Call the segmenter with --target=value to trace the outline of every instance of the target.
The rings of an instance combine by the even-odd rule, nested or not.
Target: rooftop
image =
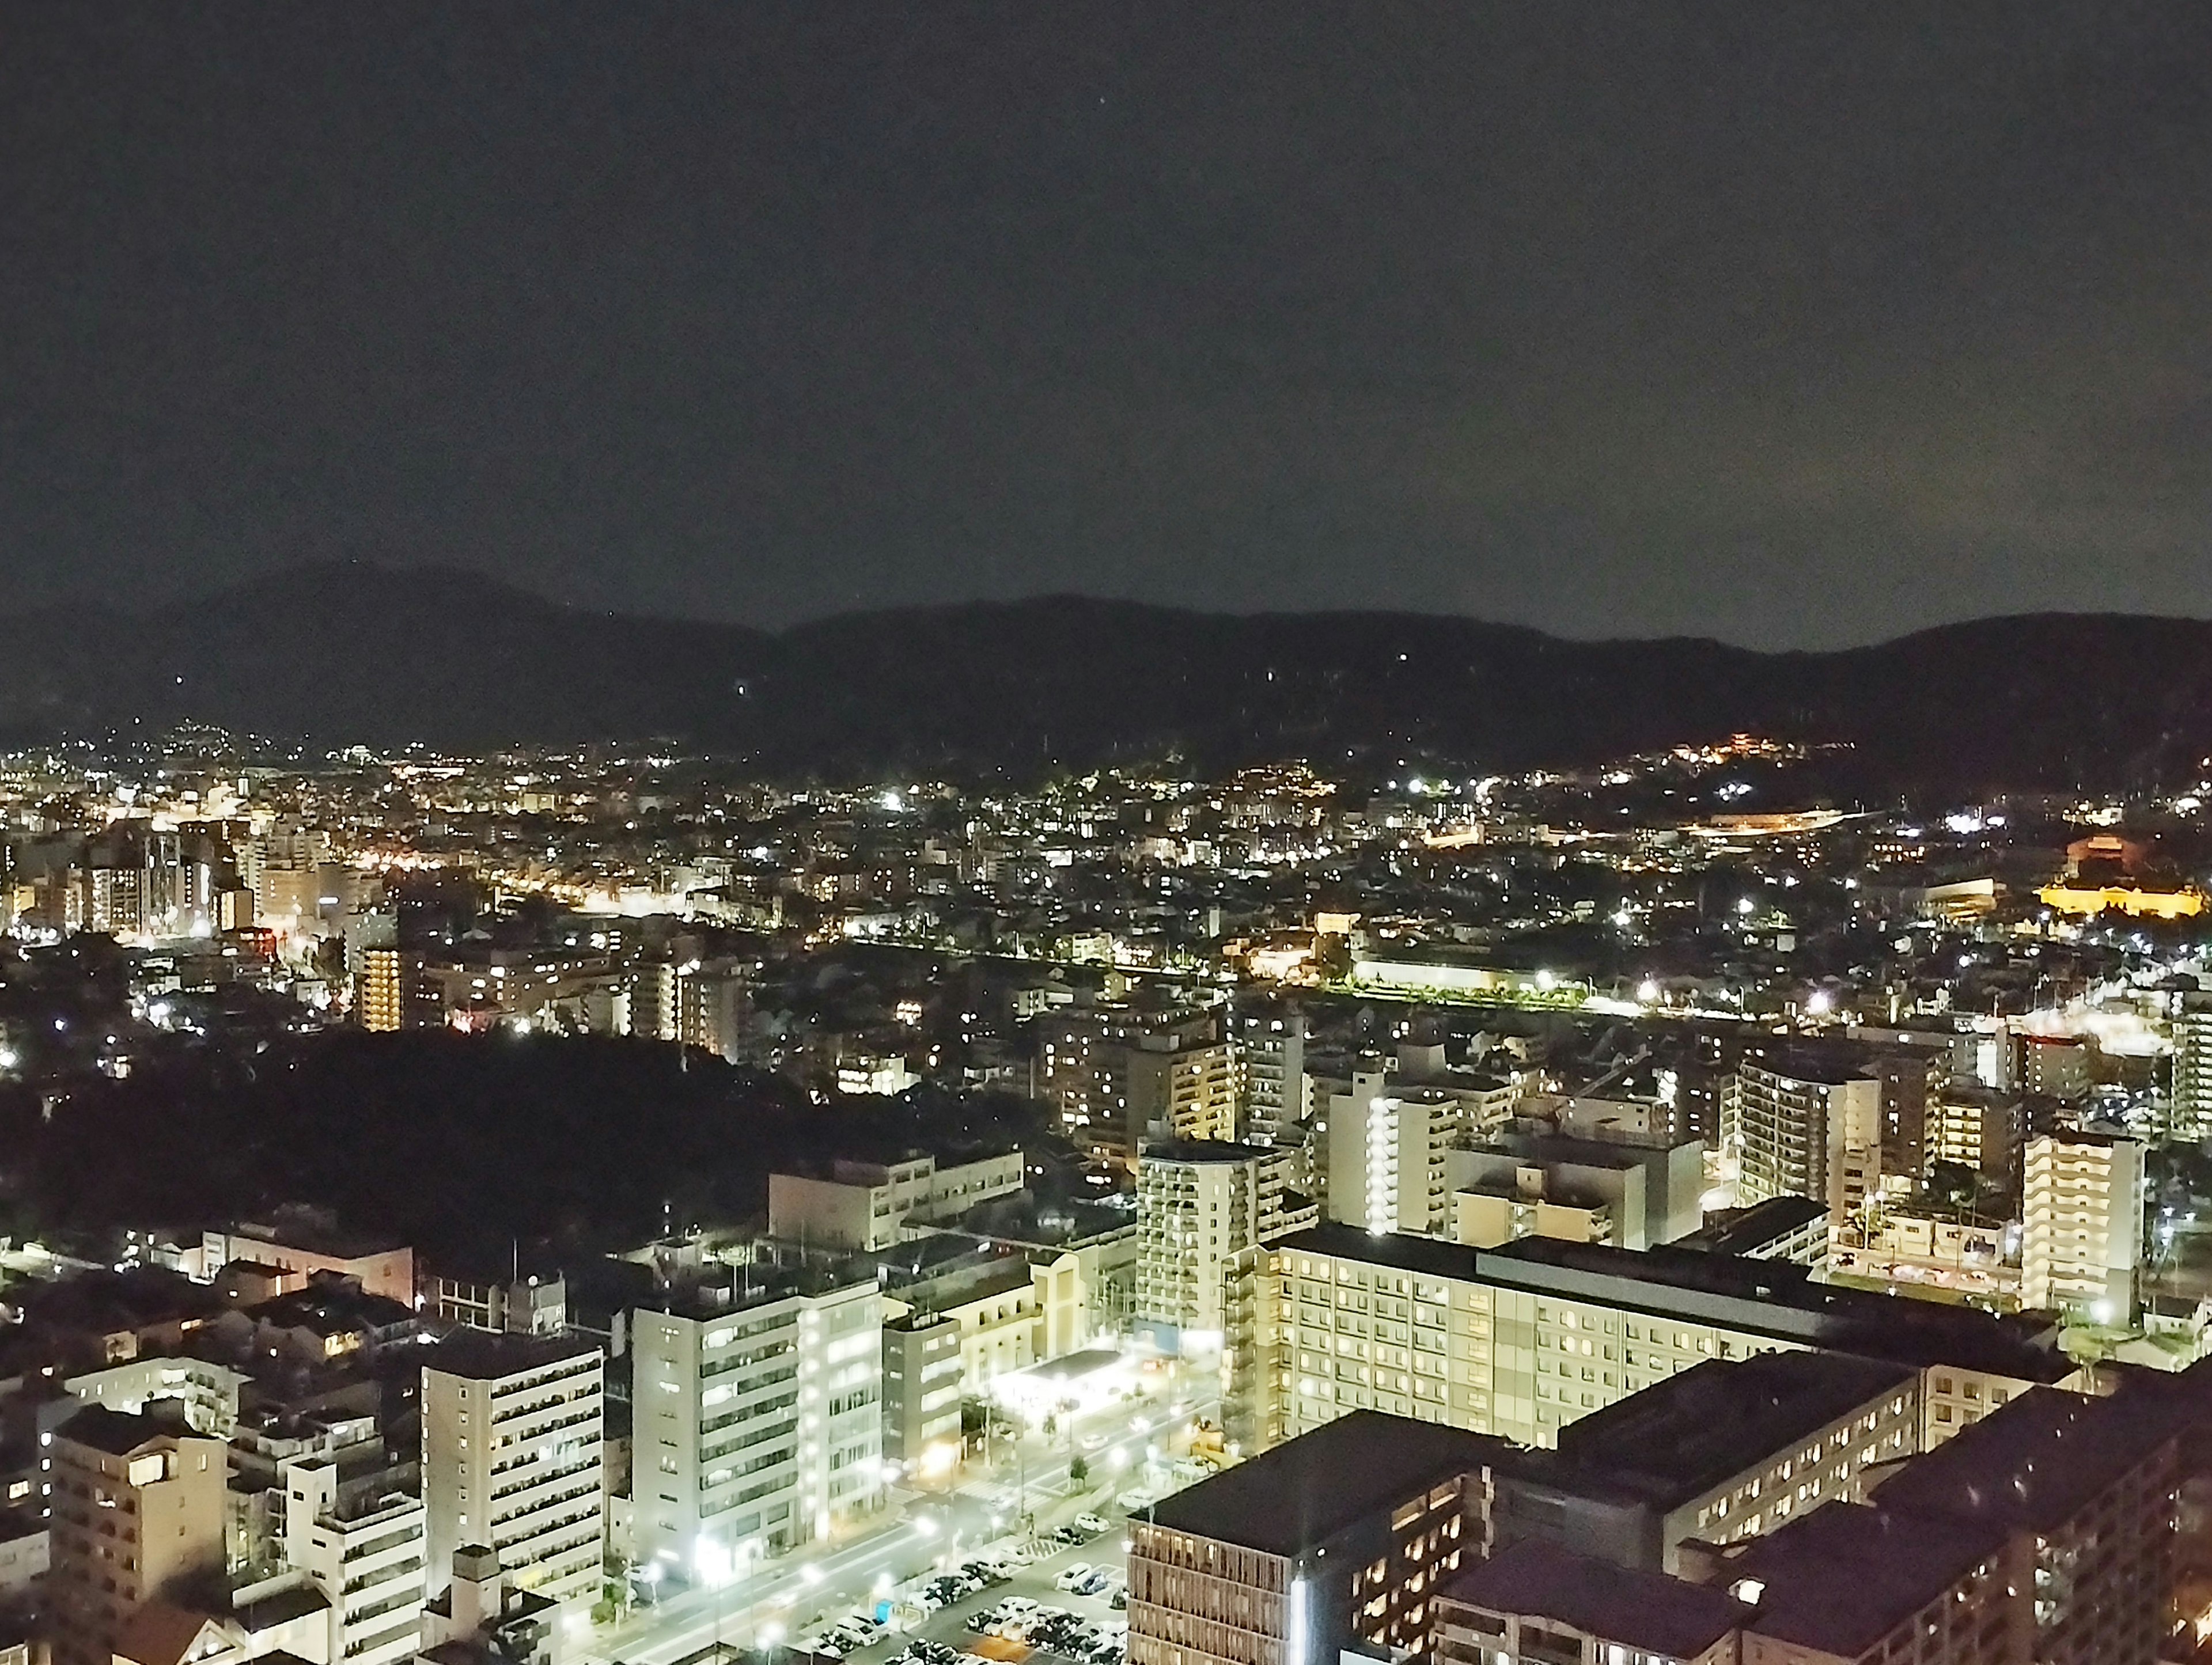
[[[1437,1599],[1504,1614],[1545,1618],[1574,1626],[1589,1636],[1638,1650],[1676,1657],[1698,1654],[1725,1637],[1752,1612],[1723,1589],[1655,1572],[1621,1567],[1539,1539],[1519,1542],[1452,1577],[1437,1589]]]
[[[1497,1448],[1495,1440],[1443,1426],[1367,1411],[1355,1411],[1158,1502],[1149,1517],[1158,1525],[1277,1555],[1294,1556],[1448,1476],[1477,1468]]]
[[[1560,1428],[1559,1453],[1576,1465],[1636,1486],[1670,1506],[1690,1500],[1743,1470],[1747,1462],[1791,1446],[1881,1396],[1917,1385],[1917,1372],[1905,1365],[1825,1352],[1768,1353],[1742,1361],[1710,1360]]]
[[[75,1413],[55,1431],[64,1440],[114,1456],[125,1456],[155,1439],[191,1437],[191,1430],[147,1413],[118,1412],[95,1403]]]
[[[1144,1160],[1182,1164],[1218,1163],[1241,1163],[1266,1158],[1274,1153],[1271,1149],[1228,1141],[1183,1139],[1146,1143],[1140,1155]]]
[[[1811,1281],[1808,1269],[1795,1263],[1723,1255],[1667,1246],[1642,1250],[1540,1238],[1525,1238],[1495,1249],[1483,1249],[1331,1223],[1289,1235],[1273,1246],[1277,1252],[1321,1254],[1431,1277],[1474,1282],[1727,1328],[1814,1347],[1919,1364],[1946,1364],[2025,1381],[2055,1384],[2075,1373],[2075,1366],[2056,1346],[2056,1328],[2020,1318]]]
[[[1677,1241],[1672,1247],[1725,1255],[1740,1255],[1801,1231],[1827,1218],[1826,1206],[1808,1198],[1789,1195],[1770,1199],[1744,1208],[1729,1210],[1711,1218],[1700,1230]]]
[[[2181,1431],[2183,1396],[2145,1391],[2097,1399],[2056,1390],[2035,1389],[2020,1395],[1936,1449],[1905,1465],[1880,1488],[1879,1501],[1887,1508],[1989,1522],[2002,1528],[2048,1531],[2072,1517]]]
[[[1961,1533],[1952,1521],[1865,1504],[1832,1502],[1792,1520],[1765,1537],[1750,1540],[1741,1553],[1727,1563],[1725,1575],[1735,1588],[1747,1577],[1763,1587],[1747,1631],[1852,1659],[1857,1656],[1996,1552],[2002,1535]]]
[[[599,1343],[588,1338],[532,1335],[465,1328],[456,1329],[429,1352],[424,1368],[469,1380],[489,1381],[514,1376],[566,1360],[599,1353]]]

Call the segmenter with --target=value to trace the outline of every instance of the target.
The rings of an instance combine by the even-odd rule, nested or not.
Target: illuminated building
[[[2191,887],[2169,890],[2116,885],[2090,888],[2054,884],[2038,891],[2039,900],[2058,912],[2078,916],[2093,916],[2114,909],[2133,917],[2172,920],[2195,917],[2204,910],[2205,895]]]
[[[1747,1055],[1740,1071],[1732,1128],[1741,1152],[1740,1199],[1747,1203],[1796,1194],[1826,1205],[1832,1219],[1842,1220],[1856,1212],[1881,1183],[1883,1129],[1882,1085],[1851,1060],[1823,1057],[1804,1049],[1771,1048]]]
[[[405,973],[401,951],[394,946],[372,946],[361,951],[361,969],[356,980],[356,1012],[362,1028],[376,1032],[395,1032],[404,1027],[405,1013]]]
[[[899,1242],[907,1222],[944,1223],[984,1202],[1019,1191],[1024,1183],[1024,1161],[1020,1150],[941,1167],[932,1155],[917,1153],[890,1164],[836,1159],[823,1175],[770,1174],[769,1189],[769,1235],[778,1241],[870,1253]]]
[[[797,1274],[747,1267],[714,1281],[673,1291],[631,1314],[634,1541],[641,1562],[666,1552],[698,1576],[717,1581],[751,1559],[826,1535],[835,1522],[881,1501],[883,1302],[874,1280],[825,1288]]]
[[[493,1545],[514,1585],[566,1604],[586,1603],[598,1596],[604,1557],[603,1355],[590,1341],[464,1328],[429,1352],[422,1377],[422,1491],[427,1516],[425,1557],[434,1595],[443,1589],[457,1550],[471,1545]]]
[[[915,1312],[886,1321],[883,1328],[884,1370],[883,1456],[894,1473],[924,1480],[948,1474],[957,1461],[962,1441],[963,1338],[959,1322],[945,1315]]]
[[[1491,1251],[1328,1224],[1288,1237],[1273,1247],[1271,1434],[1288,1438],[1358,1409],[1374,1409],[1548,1447],[1562,1426],[1704,1361],[1809,1347],[1908,1364],[1922,1374],[1923,1446],[1935,1444],[2031,1385],[2073,1382],[2078,1368],[2057,1346],[2056,1328],[2028,1320],[1809,1281],[1803,1267],[1666,1248],[1637,1251],[1530,1237]]]
[[[1176,1141],[1146,1146],[1138,1170],[1139,1258],[1135,1318],[1163,1352],[1212,1358],[1237,1340],[1249,1346],[1249,1285],[1263,1244],[1315,1222],[1313,1206],[1288,1188],[1296,1160],[1295,1152],[1214,1141]]]
[[[1127,1567],[1128,1665],[1310,1665],[1360,1650],[1397,1660],[1423,1660],[1427,1653],[1430,1588],[1457,1570],[1468,1548],[1463,1476],[1480,1463],[1487,1444],[1452,1430],[1366,1412],[1291,1442],[1169,1497],[1130,1522]]]
[[[2143,1214],[2143,1147],[2132,1139],[2091,1132],[2066,1132],[2036,1137],[2026,1148],[2021,1299],[2027,1308],[2053,1311],[2076,1310],[2103,1322],[2125,1325],[2132,1317]]]

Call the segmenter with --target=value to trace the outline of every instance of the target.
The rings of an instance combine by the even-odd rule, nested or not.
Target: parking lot
[[[988,1547],[959,1564],[909,1583],[900,1593],[899,1609],[921,1621],[907,1630],[884,1630],[849,1619],[795,1639],[802,1650],[845,1658],[850,1665],[1122,1665],[1125,1651],[1122,1523],[1088,1513],[1052,1532],[1042,1532],[1035,1545],[1006,1543]]]

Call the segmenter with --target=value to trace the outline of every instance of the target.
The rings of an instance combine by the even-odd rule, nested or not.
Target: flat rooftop
[[[1734,1588],[1748,1577],[1764,1587],[1744,1628],[1760,1636],[1855,1659],[1997,1552],[2003,1534],[1960,1532],[1956,1522],[1865,1504],[1831,1502],[1796,1518],[1763,1538],[1753,1538],[1723,1573]]]
[[[1487,1437],[1370,1411],[1355,1411],[1158,1502],[1147,1517],[1160,1526],[1280,1556],[1295,1556],[1442,1480],[1478,1468],[1497,1451],[1500,1443]]]
[[[1520,1542],[1455,1576],[1438,1588],[1436,1599],[1507,1615],[1541,1618],[1563,1622],[1608,1643],[1674,1658],[1697,1655],[1730,1634],[1753,1611],[1719,1587],[1692,1583],[1664,1574],[1622,1567],[1540,1539]]]
[[[2029,1320],[1811,1281],[1809,1269],[1790,1262],[1723,1255],[1666,1246],[1641,1250],[1540,1238],[1524,1238],[1496,1249],[1479,1249],[1413,1236],[1375,1233],[1331,1222],[1291,1234],[1272,1245],[1276,1252],[1318,1254],[1435,1278],[1461,1280],[1712,1326],[1799,1345],[1925,1366],[1942,1363],[2031,1382],[2055,1383],[2074,1374],[2076,1367],[2057,1346],[2057,1328]]]
[[[1701,1495],[1759,1460],[1794,1445],[1885,1395],[1917,1387],[1917,1371],[1904,1364],[1821,1351],[1763,1354],[1743,1361],[1709,1360],[1559,1429],[1558,1452],[1577,1468],[1630,1486],[1669,1509]]]
[[[500,1379],[600,1352],[598,1341],[586,1337],[540,1336],[462,1328],[453,1332],[428,1352],[424,1368],[458,1377],[482,1381]]]
[[[2178,1395],[2140,1392],[2094,1399],[2067,1392],[2038,1388],[2021,1395],[1902,1468],[1879,1489],[1878,1502],[1888,1508],[1989,1522],[2003,1529],[2050,1530],[2058,1528],[2184,1430],[2185,1412],[2196,1410]]]

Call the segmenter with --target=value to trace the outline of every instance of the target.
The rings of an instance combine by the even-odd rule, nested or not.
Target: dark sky
[[[1380,605],[1467,612],[1584,635],[1699,632],[1764,646],[1851,642],[1980,612],[2074,608],[2212,613],[2212,5],[1602,3],[902,4],[195,4],[16,0],[0,29],[0,610],[73,594],[155,598],[333,556],[477,567],[580,603],[771,623],[863,606],[1070,590],[1237,610]]]

